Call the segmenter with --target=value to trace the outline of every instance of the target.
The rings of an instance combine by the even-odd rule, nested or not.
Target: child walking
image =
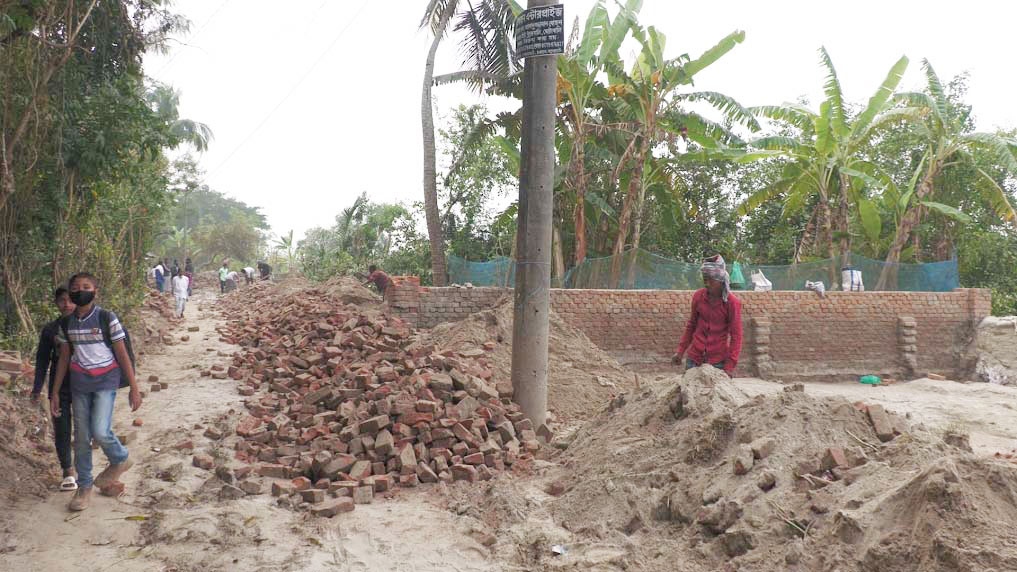
[[[179,269],[174,269],[175,274],[172,279],[172,289],[176,303],[176,313],[177,317],[182,317],[184,312],[185,306],[190,290],[190,281],[188,277],[181,273]]]
[[[83,511],[89,506],[93,484],[102,487],[116,481],[133,463],[128,457],[128,451],[112,432],[112,419],[116,394],[123,376],[129,384],[129,402],[133,412],[143,404],[131,361],[124,341],[126,334],[116,315],[97,306],[94,301],[98,291],[98,283],[95,277],[87,273],[80,273],[73,276],[69,281],[70,299],[76,306],[75,311],[61,322],[61,327],[57,334],[60,352],[50,406],[52,415],[59,418],[62,413],[59,396],[60,388],[68,372],[71,386],[74,432],[74,455],[79,487],[69,505],[70,511]],[[90,444],[93,439],[97,442],[110,462],[109,466],[92,480],[92,452]],[[107,319],[110,344],[108,344],[102,328]]]

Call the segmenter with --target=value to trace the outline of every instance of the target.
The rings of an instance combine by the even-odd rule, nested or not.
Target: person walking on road
[[[63,474],[63,479],[59,486],[60,491],[73,491],[78,488],[72,454],[72,426],[71,405],[72,399],[70,385],[65,378],[60,386],[57,398],[64,415],[52,417],[56,451]],[[48,372],[48,397],[52,400],[59,355],[59,345],[57,339],[60,318],[45,325],[40,335],[36,356],[34,384],[31,393],[31,401],[38,402]],[[67,287],[58,287],[54,293],[54,301],[61,316],[70,316],[75,310],[76,306],[70,299]]]
[[[152,274],[154,278],[156,288],[161,294],[164,290],[164,283],[166,275],[166,270],[160,261],[155,266],[152,271]]]
[[[187,289],[188,299],[192,294],[192,286],[194,274],[194,267],[190,258],[186,258],[185,261],[184,274],[188,280],[188,291]]]
[[[220,293],[223,294],[226,292],[226,282],[229,271],[227,261],[224,261],[219,271]]]
[[[93,484],[101,488],[117,481],[132,465],[127,448],[118,440],[112,429],[112,420],[116,393],[123,379],[129,386],[129,402],[132,411],[136,411],[143,402],[126,342],[127,333],[114,313],[98,307],[95,303],[98,287],[97,279],[89,273],[78,273],[69,280],[70,300],[77,306],[74,312],[61,320],[57,338],[60,345],[57,373],[50,401],[51,414],[59,419],[64,412],[59,399],[59,392],[66,376],[71,385],[74,429],[74,455],[79,487],[68,507],[71,511],[85,510],[90,502]],[[93,480],[91,444],[93,440],[101,447],[111,464]]]
[[[190,282],[189,278],[183,274],[177,268],[177,272],[172,279],[172,290],[176,303],[176,313],[177,317],[183,317],[186,302],[189,296]]]
[[[686,369],[708,364],[725,371],[731,377],[737,365],[742,343],[741,304],[739,299],[730,292],[730,279],[723,257],[717,255],[704,260],[701,269],[705,287],[693,293],[690,314],[684,334],[672,359],[673,363],[678,364],[687,351]]]

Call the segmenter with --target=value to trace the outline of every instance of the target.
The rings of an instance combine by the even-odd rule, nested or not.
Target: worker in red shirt
[[[742,343],[741,302],[730,291],[730,279],[724,260],[719,254],[705,260],[701,269],[705,287],[693,293],[690,316],[685,331],[672,359],[673,363],[678,364],[687,351],[686,369],[691,369],[708,363],[732,376],[737,365]]]
[[[383,271],[377,268],[377,266],[372,264],[368,267],[369,275],[364,283],[365,287],[369,284],[374,283],[379,292],[383,297],[390,282],[389,276]]]

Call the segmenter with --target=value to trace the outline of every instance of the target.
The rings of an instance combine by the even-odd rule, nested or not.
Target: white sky
[[[417,29],[426,0],[175,0],[175,10],[192,21],[192,29],[167,56],[149,55],[144,63],[147,74],[182,91],[181,116],[210,124],[216,138],[200,159],[211,187],[262,209],[277,235],[294,229],[298,238],[310,227],[332,225],[335,215],[363,190],[375,201],[411,203],[422,198],[422,137],[420,125],[420,92],[430,33]],[[813,102],[820,100],[823,77],[816,50],[823,44],[830,51],[849,102],[865,102],[901,54],[912,59],[901,89],[918,89],[922,87],[921,59],[928,57],[944,82],[963,71],[971,73],[969,96],[980,130],[1017,127],[1013,90],[1011,29],[1017,16],[1017,2],[970,0],[947,9],[925,1],[899,0],[838,2],[774,1],[679,2],[675,0],[645,0],[639,19],[644,26],[653,25],[668,36],[666,57],[688,53],[694,58],[734,29],[746,30],[746,41],[698,76],[696,88],[729,94],[745,105],[778,104],[805,95]],[[455,105],[486,99],[456,85],[434,88],[436,113],[444,114]],[[435,75],[460,69],[456,36],[449,37],[439,49]],[[585,18],[594,0],[566,0],[566,23]],[[630,63],[638,49],[626,43],[622,55]],[[506,102],[487,100],[489,108],[504,109]]]

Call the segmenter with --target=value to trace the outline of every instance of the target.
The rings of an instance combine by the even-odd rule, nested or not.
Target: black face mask
[[[71,301],[78,306],[85,306],[92,302],[95,295],[95,291],[87,291],[82,290],[78,291],[72,291],[69,295]]]

